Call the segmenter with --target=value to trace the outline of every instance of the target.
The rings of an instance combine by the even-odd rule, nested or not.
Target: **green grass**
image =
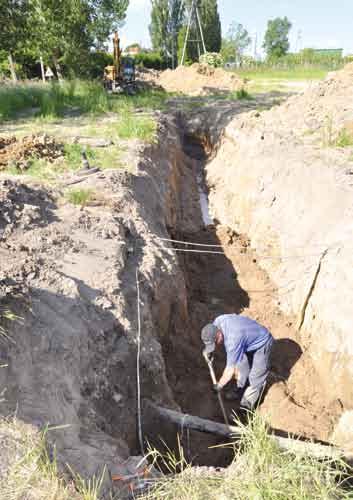
[[[104,148],[84,146],[77,144],[64,144],[64,156],[62,160],[52,163],[44,159],[36,158],[29,159],[29,167],[25,170],[20,170],[15,166],[9,166],[6,171],[12,175],[21,176],[26,175],[34,178],[42,182],[51,184],[63,178],[68,174],[73,174],[78,170],[82,168],[82,151],[85,151],[89,162],[91,166],[98,167],[102,169],[118,169],[123,168],[121,160],[121,148],[115,145],[112,145]]]
[[[99,500],[105,468],[100,476],[85,480],[70,470],[73,481],[67,482],[59,471],[54,449],[54,456],[49,456],[46,440],[50,427],[41,432],[36,431],[33,427],[16,419],[0,419],[0,441],[7,444],[2,451],[2,457],[6,457],[4,462],[6,469],[2,468],[0,479],[0,500]]]
[[[323,79],[326,75],[328,71],[327,69],[317,68],[295,67],[291,69],[281,69],[264,67],[256,70],[243,69],[239,69],[236,71],[238,75],[244,78],[251,80],[277,79],[288,80],[316,80]]]
[[[98,114],[113,112],[119,113],[123,109],[127,108],[132,111],[137,108],[142,108],[151,110],[162,109],[168,96],[165,92],[156,90],[142,92],[133,96],[119,95],[109,95],[99,83],[77,80],[72,80],[60,84],[56,83],[48,84],[38,83],[9,85],[5,85],[0,88],[0,120],[15,119],[23,112],[34,109],[37,116],[51,120],[62,116],[66,113],[71,112]]]
[[[66,197],[69,202],[74,205],[83,207],[84,206],[88,204],[94,198],[95,192],[93,189],[85,188],[77,188],[75,189],[71,189],[66,193]]]
[[[47,129],[50,124],[54,130],[60,128],[60,122],[71,116],[86,116],[86,121],[93,123],[90,128],[90,134],[112,139],[120,138],[125,140],[136,139],[152,143],[156,134],[156,120],[152,114],[155,109],[164,109],[168,93],[154,90],[141,92],[133,96],[119,95],[109,95],[99,83],[80,81],[67,81],[64,84],[36,84],[8,85],[0,88],[0,122],[11,119],[12,123],[21,120],[28,130],[28,124],[33,125],[30,131]],[[100,121],[99,128],[93,125],[96,121]],[[25,112],[30,112],[26,120]],[[71,118],[74,125],[75,119]],[[101,158],[100,153],[96,156]],[[140,113],[142,109],[144,113]]]
[[[7,307],[0,307],[0,337],[4,338],[4,339],[13,343],[15,343],[9,334],[8,329],[8,325],[12,322],[21,322],[22,318],[16,315],[12,310]]]
[[[169,452],[163,459],[171,474],[156,481],[155,485],[151,492],[142,497],[145,500],[198,500],[215,499],[224,500],[301,500],[346,499],[353,498],[353,490],[347,491],[344,485],[348,478],[349,471],[346,465],[342,463],[315,459],[305,455],[297,455],[281,451],[268,434],[266,424],[259,415],[255,414],[247,426],[243,426],[243,434],[240,440],[236,445],[234,461],[229,468],[224,470],[222,474],[213,473],[201,474],[194,474],[191,466],[187,464],[181,451],[179,459]],[[157,452],[151,452],[152,457],[160,459]]]
[[[336,146],[344,148],[345,147],[349,147],[353,146],[353,134],[346,129],[344,127],[339,133],[339,134],[336,140]]]
[[[104,478],[106,471],[106,467],[103,468],[102,473],[98,476],[94,476],[86,480],[78,474],[73,471],[71,467],[68,467],[71,473],[74,480],[76,490],[80,495],[83,500],[99,500],[100,491],[103,485]]]
[[[120,119],[117,123],[114,129],[119,138],[124,139],[132,139],[136,138],[147,142],[151,142],[154,138],[156,134],[156,122],[149,117],[143,116],[136,116],[129,111],[125,111],[121,116],[120,114]]]

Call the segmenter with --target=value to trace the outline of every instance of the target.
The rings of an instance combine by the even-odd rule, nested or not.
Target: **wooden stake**
[[[11,52],[8,56],[8,58],[10,69],[12,80],[15,82],[17,82],[17,78],[14,61],[13,60]]]
[[[41,72],[43,82],[45,82],[46,81],[45,76],[45,72],[44,67],[43,60],[42,56],[40,56],[40,60]]]

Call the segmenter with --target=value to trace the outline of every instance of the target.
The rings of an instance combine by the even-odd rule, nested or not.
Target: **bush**
[[[141,52],[134,57],[135,64],[149,69],[155,69],[160,70],[164,69],[168,66],[160,53],[156,52]]]
[[[87,67],[87,71],[90,77],[94,79],[103,79],[104,69],[106,66],[113,65],[113,57],[112,55],[102,51],[96,51],[91,53],[89,59]]]
[[[222,56],[220,53],[210,52],[204,53],[206,54],[201,55],[199,59],[199,63],[205,65],[210,66],[216,68],[221,67],[224,65],[224,61]]]

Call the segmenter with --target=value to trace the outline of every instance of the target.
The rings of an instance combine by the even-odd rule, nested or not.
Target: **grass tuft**
[[[12,338],[10,336],[8,332],[7,324],[10,322],[18,321],[16,322],[22,321],[22,318],[17,315],[14,313],[8,308],[1,308],[0,306],[0,336],[9,341],[14,342]]]
[[[235,454],[233,462],[229,467],[222,472],[195,473],[190,465],[186,464],[184,459],[178,459],[171,457],[169,452],[163,460],[169,464],[171,476],[165,476],[157,480],[151,491],[141,498],[145,500],[203,500],[207,499],[238,500],[296,500],[345,499],[352,498],[352,493],[344,487],[348,477],[348,466],[340,462],[320,460],[304,455],[296,455],[280,450],[273,439],[269,436],[266,423],[258,414],[254,414],[246,426],[237,421],[237,425],[243,427],[243,433],[240,441],[234,444]],[[154,459],[158,459],[158,452],[152,452]]]
[[[339,134],[336,140],[335,145],[338,147],[343,147],[341,148],[353,146],[353,134],[345,128],[343,128],[339,133]]]
[[[252,100],[253,98],[244,88],[240,88],[242,89],[236,91],[236,98],[240,100]]]
[[[118,136],[122,139],[137,139],[148,142],[152,142],[155,137],[156,133],[156,122],[152,117],[148,116],[137,116],[132,113],[128,109],[123,113],[122,113],[118,122],[115,127],[115,130]]]
[[[93,200],[95,193],[96,192],[92,189],[86,188],[87,189],[82,188],[80,189],[71,189],[66,195],[67,200],[74,205],[80,206],[83,207]]]
[[[100,491],[101,491],[103,484],[106,471],[106,467],[103,468],[102,473],[98,477],[94,476],[86,480],[78,474],[74,472],[70,466],[68,466],[73,478],[76,490],[80,495],[83,500],[99,500]]]

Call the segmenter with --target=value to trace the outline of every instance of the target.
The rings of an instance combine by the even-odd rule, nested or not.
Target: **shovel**
[[[204,355],[204,357],[207,363],[212,381],[213,385],[217,385],[217,381],[213,367],[212,360],[211,360],[206,356],[208,355]],[[223,416],[225,424],[229,427],[229,422],[225,409],[222,396],[220,392],[217,392],[219,403]]]

